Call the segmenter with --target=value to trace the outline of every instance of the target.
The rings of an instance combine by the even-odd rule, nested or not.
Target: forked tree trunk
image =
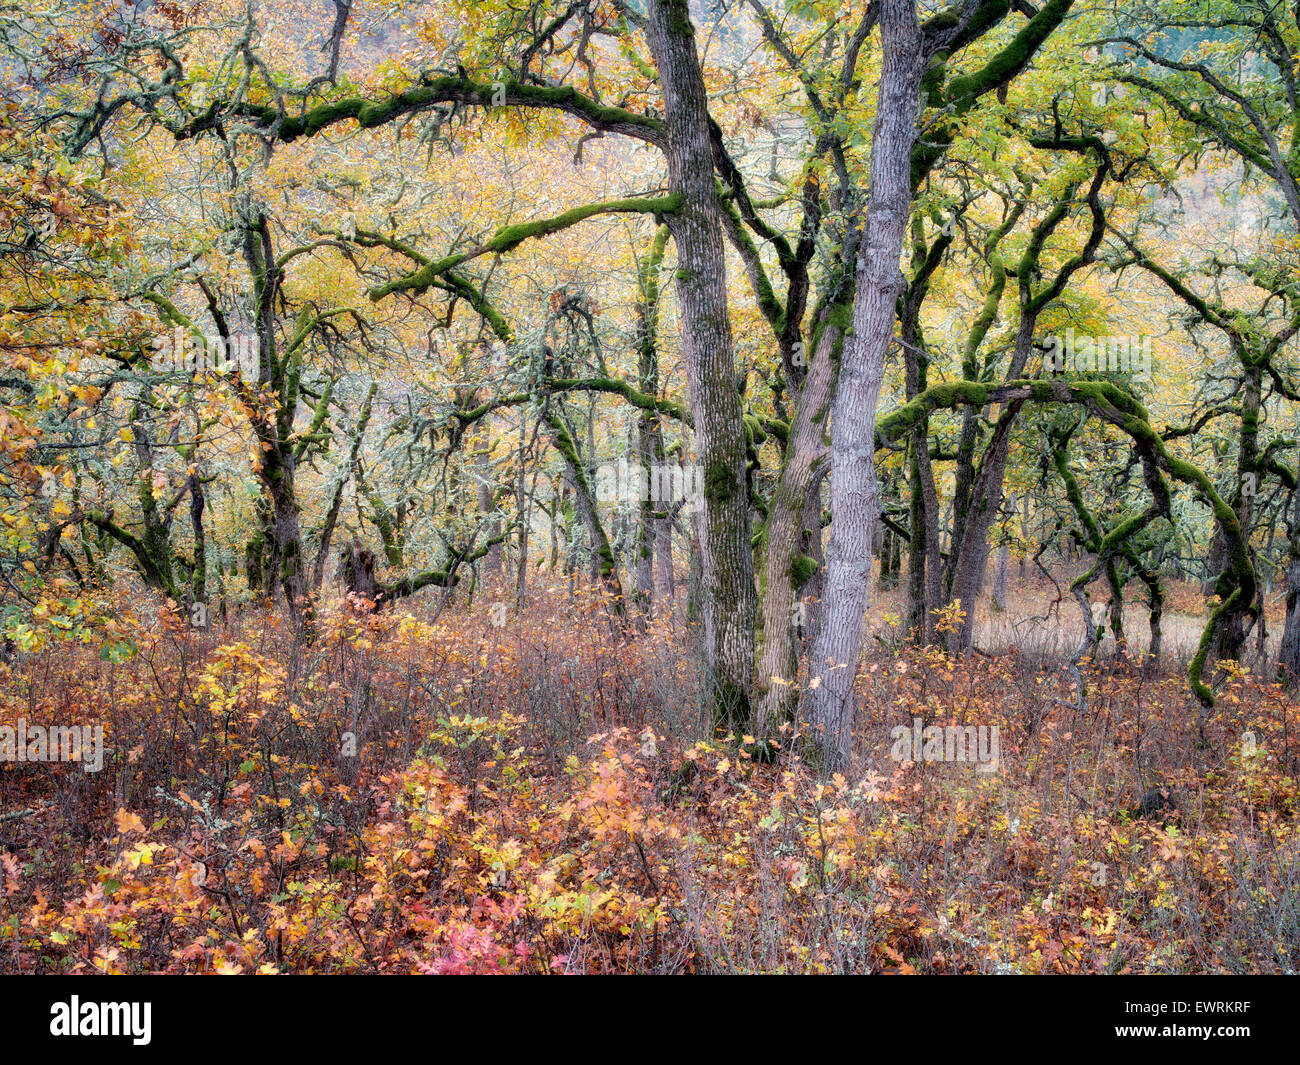
[[[592,550],[591,571],[593,581],[599,582],[609,596],[609,607],[618,616],[625,614],[625,602],[612,544],[600,519],[596,504],[596,500],[571,433],[558,413],[550,412],[544,416],[553,445],[560,451],[566,465],[566,474],[574,492],[574,498],[578,513],[587,529]]]
[[[754,733],[761,737],[793,717],[798,701],[798,649],[795,636],[802,636],[812,629],[805,617],[808,606],[800,607],[799,588],[805,558],[800,549],[809,497],[816,481],[814,467],[822,445],[822,436],[835,379],[834,354],[841,340],[841,329],[826,319],[818,337],[791,426],[783,466],[771,500],[764,535],[765,554],[762,575],[762,640],[757,664]]]
[[[313,595],[318,592],[323,582],[326,565],[347,482],[356,475],[360,450],[370,415],[373,399],[377,391],[377,384],[372,382],[364,399],[345,464],[340,467],[337,480],[327,509],[320,536],[316,559],[312,570],[311,587]]]
[[[273,250],[271,233],[267,218],[259,213],[254,224],[245,228],[243,252],[253,281],[258,346],[258,384],[271,386],[279,402],[272,418],[254,420],[254,432],[261,449],[258,471],[269,506],[269,558],[265,576],[271,594],[280,587],[296,629],[310,613],[311,605],[301,541],[298,506],[295,493],[296,449],[291,437],[298,398],[298,375],[302,372],[299,353],[282,360],[278,354],[276,338],[276,304],[283,276]]]

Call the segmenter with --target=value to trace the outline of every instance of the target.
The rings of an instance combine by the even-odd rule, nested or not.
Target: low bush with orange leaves
[[[1121,660],[1092,664],[1084,703],[1058,668],[1008,655],[955,659],[932,648],[882,652],[864,662],[854,771],[825,779],[808,764],[798,727],[786,727],[775,760],[755,761],[752,737],[713,738],[698,711],[694,631],[665,625],[630,635],[612,624],[598,602],[549,596],[506,621],[480,603],[428,620],[406,613],[373,615],[342,602],[319,612],[311,641],[294,638],[281,614],[255,613],[197,633],[171,608],[139,621],[120,603],[111,653],[84,641],[50,641],[0,670],[0,722],[102,723],[108,752],[101,773],[61,764],[0,764],[0,971],[141,973],[1029,972],[1295,971],[1300,943],[1296,701],[1244,675],[1227,678],[1216,710],[1195,710],[1180,675],[1146,676]],[[998,727],[1002,743],[996,773],[960,763],[893,761],[890,732],[920,716],[927,724]],[[1147,818],[1134,805],[1154,787],[1175,805]]]

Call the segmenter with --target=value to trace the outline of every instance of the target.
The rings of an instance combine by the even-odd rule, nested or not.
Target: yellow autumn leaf
[[[115,816],[115,825],[120,833],[144,832],[145,827],[141,819],[136,815],[124,809],[120,809]]]

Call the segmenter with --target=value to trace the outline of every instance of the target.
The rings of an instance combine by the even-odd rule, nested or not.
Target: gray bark
[[[810,656],[806,713],[827,769],[844,765],[849,759],[854,707],[853,684],[861,646],[863,619],[869,602],[872,535],[879,515],[879,494],[874,462],[875,421],[886,356],[893,341],[896,301],[905,286],[899,261],[911,202],[910,159],[916,138],[920,82],[925,66],[923,40],[913,0],[881,0],[879,12],[883,59],[871,156],[871,186],[863,252],[858,260],[852,336],[847,339],[832,415],[831,474],[832,529],[818,631]]]

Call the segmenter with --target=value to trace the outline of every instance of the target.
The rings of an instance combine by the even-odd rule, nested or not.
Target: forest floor
[[[1172,652],[1161,672],[1144,673],[1103,645],[1082,703],[1050,644],[960,657],[891,644],[888,599],[878,604],[859,681],[862,698],[852,770],[825,780],[805,761],[798,729],[788,727],[776,761],[756,763],[743,736],[715,741],[699,717],[693,629],[678,622],[631,637],[615,628],[596,599],[544,593],[494,627],[489,597],[433,616],[424,603],[375,617],[335,604],[321,609],[310,645],[293,640],[282,614],[253,612],[196,632],[172,612],[119,602],[113,624],[135,653],[106,655],[95,643],[55,642],[0,666],[0,725],[102,725],[107,753],[99,773],[68,763],[0,763],[0,971],[213,972],[1296,972],[1300,942],[1300,838],[1297,834],[1300,710],[1294,697],[1250,674],[1222,677],[1215,709],[1198,709]],[[894,759],[896,737],[919,719],[926,725],[997,728],[997,765]],[[1038,613],[1051,586],[1016,591],[1006,618]],[[1162,808],[1142,816],[1140,800],[1154,791]],[[1170,616],[1196,609],[1171,595]]]

